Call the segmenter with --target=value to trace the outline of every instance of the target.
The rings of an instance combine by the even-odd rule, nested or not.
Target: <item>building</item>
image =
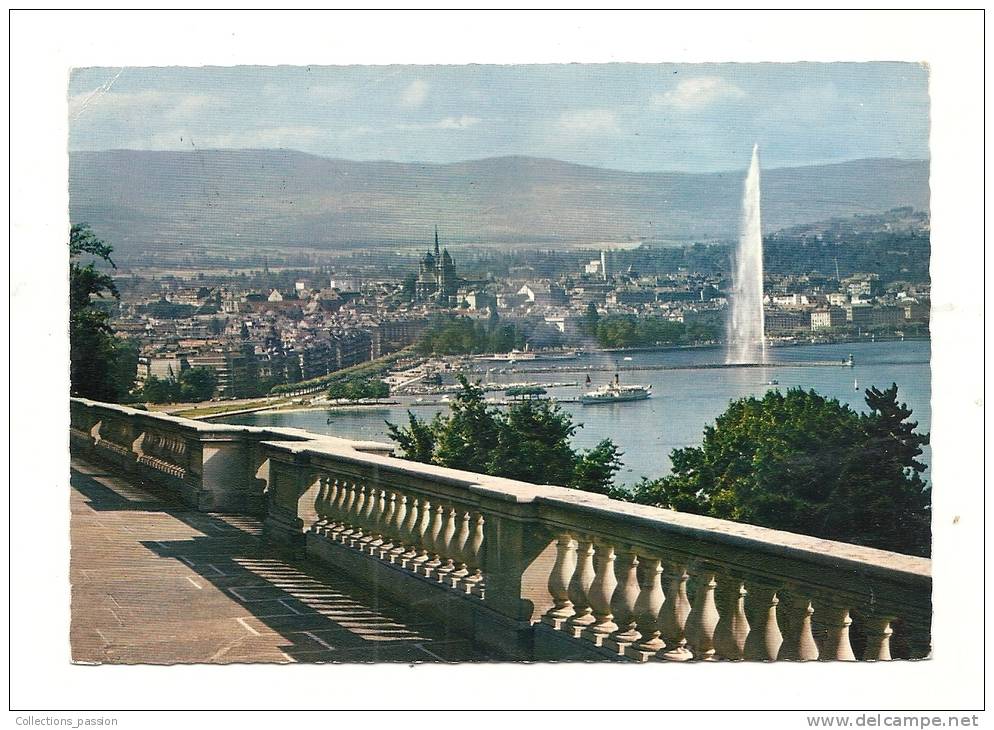
[[[837,307],[830,307],[826,308],[816,309],[811,312],[811,330],[819,330],[845,326],[847,322],[846,312],[843,308]]]
[[[415,299],[419,302],[436,302],[445,306],[451,305],[461,282],[457,275],[454,263],[446,248],[440,251],[438,233],[436,227],[434,241],[434,252],[426,252],[419,265],[419,273],[415,285]]]
[[[900,326],[906,322],[905,307],[889,305],[872,308],[871,317],[871,323],[875,326]]]
[[[248,382],[248,375],[249,355],[242,351],[234,349],[216,348],[190,356],[188,360],[190,367],[205,367],[213,370],[216,378],[216,392],[219,397],[225,398],[240,397],[245,395],[245,386]]]
[[[846,307],[847,322],[852,326],[857,327],[868,327],[874,325],[872,312],[873,308],[870,304],[852,303]]]

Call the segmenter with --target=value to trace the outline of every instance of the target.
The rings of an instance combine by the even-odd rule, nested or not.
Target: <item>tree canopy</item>
[[[69,239],[70,321],[70,385],[72,395],[110,402],[120,401],[126,397],[134,383],[137,368],[138,348],[133,342],[117,338],[109,324],[110,314],[94,304],[108,295],[119,300],[119,294],[111,275],[97,269],[97,259],[115,267],[111,256],[112,248],[96,236],[86,223],[71,226]],[[92,257],[85,265],[79,260],[88,255]]]
[[[860,414],[840,402],[799,388],[782,393],[771,389],[763,398],[750,397],[737,400],[705,430],[702,446],[674,450],[671,455],[673,474],[654,481],[643,480],[630,495],[633,501],[910,554],[930,554],[930,489],[921,476],[926,466],[917,460],[930,436],[914,432],[918,424],[908,420],[913,411],[897,401],[897,384],[883,390],[871,388],[865,392],[869,413]]]
[[[513,403],[506,412],[485,403],[483,389],[459,375],[461,390],[450,405],[449,414],[440,414],[427,423],[408,413],[409,423],[406,428],[387,422],[391,439],[398,443],[408,459],[476,472],[537,483],[571,487],[599,493],[608,493],[613,489],[611,480],[621,466],[619,449],[609,440],[601,441],[595,448],[581,452],[572,448],[570,440],[580,425],[574,424],[571,415],[549,400],[530,400]]]

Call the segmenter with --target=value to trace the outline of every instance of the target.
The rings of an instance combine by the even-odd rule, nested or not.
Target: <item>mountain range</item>
[[[669,172],[626,172],[529,157],[501,157],[449,164],[430,164],[330,159],[289,150],[107,151],[69,153],[70,216],[73,223],[86,222],[116,250],[134,254],[150,248],[192,245],[253,246],[345,249],[374,245],[409,247],[426,243],[435,224],[447,244],[577,246],[644,241],[657,244],[734,239],[738,233],[744,171],[700,174]],[[835,164],[763,170],[762,177],[763,228],[767,231],[842,216],[872,213],[905,206],[928,210],[929,197],[927,160],[865,159]]]

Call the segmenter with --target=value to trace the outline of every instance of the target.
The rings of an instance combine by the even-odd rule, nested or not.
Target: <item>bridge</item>
[[[635,663],[731,660],[790,661],[882,661],[925,658],[931,652],[931,565],[926,559],[615,500],[563,487],[527,483],[402,460],[386,444],[346,440],[297,430],[207,423],[81,399],[71,399],[72,655],[81,663],[602,661]]]

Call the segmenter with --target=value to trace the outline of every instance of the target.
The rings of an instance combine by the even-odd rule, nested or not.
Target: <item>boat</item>
[[[652,385],[621,385],[617,372],[612,382],[580,395],[580,403],[586,405],[644,400],[650,397]]]
[[[628,362],[633,361],[633,358],[630,356],[625,356],[622,360]]]

